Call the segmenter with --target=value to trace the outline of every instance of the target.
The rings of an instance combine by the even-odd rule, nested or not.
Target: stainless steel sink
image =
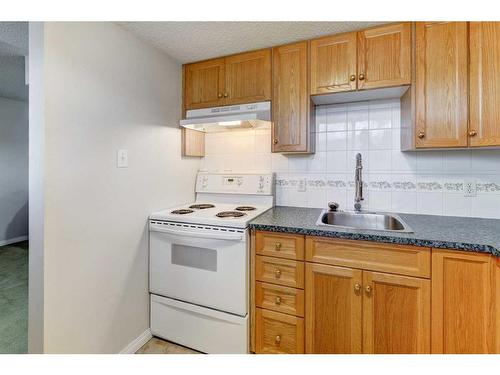
[[[413,232],[411,229],[398,215],[386,213],[365,212],[343,211],[334,211],[324,210],[321,214],[316,224],[319,225],[332,227],[358,229],[373,230],[385,231],[404,232],[409,233]]]

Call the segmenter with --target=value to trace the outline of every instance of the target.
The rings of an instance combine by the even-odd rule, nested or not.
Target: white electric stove
[[[196,179],[196,202],[153,213],[150,217],[150,282],[151,304],[151,330],[154,335],[206,353],[247,353],[249,348],[249,300],[249,236],[247,226],[250,221],[274,205],[274,183],[272,174],[255,174],[233,173],[214,174],[200,172]]]

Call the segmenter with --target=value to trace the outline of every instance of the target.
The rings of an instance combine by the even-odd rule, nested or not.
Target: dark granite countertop
[[[412,245],[445,249],[489,253],[500,257],[500,219],[490,219],[410,214],[398,214],[403,221],[411,227],[414,233],[402,233],[368,230],[331,228],[315,225],[322,209],[278,206],[267,211],[250,222],[250,228],[261,230],[338,238]]]

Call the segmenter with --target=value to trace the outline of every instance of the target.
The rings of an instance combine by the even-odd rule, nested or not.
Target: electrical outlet
[[[124,149],[119,149],[117,152],[117,168],[128,168],[128,150]]]
[[[464,182],[464,197],[474,197],[477,195],[476,188],[476,180],[474,179],[465,179]]]
[[[303,179],[299,179],[298,182],[297,191],[300,192],[305,192],[306,190],[306,178],[301,178]]]

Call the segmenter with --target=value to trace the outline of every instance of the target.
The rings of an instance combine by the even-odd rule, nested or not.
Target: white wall
[[[29,289],[28,296],[29,300],[28,307],[29,311],[28,320],[28,353],[43,353],[44,307],[43,303],[44,293],[44,274],[43,269],[44,247],[44,149],[45,128],[43,78],[44,64],[44,27],[42,22],[29,22],[29,75],[30,79],[29,96],[29,201]]]
[[[270,153],[270,131],[243,131],[231,133],[208,133],[206,140],[206,155],[202,164],[206,170],[230,169],[237,170],[241,167],[276,172],[277,205],[317,207],[325,207],[328,201],[338,201],[343,208],[352,209],[354,196],[354,169],[355,153],[360,152],[363,156],[365,189],[363,205],[365,209],[427,214],[500,218],[500,150],[471,150],[408,152],[400,152],[400,100],[387,100],[339,105],[321,106],[316,109],[316,154],[309,156],[290,156]],[[477,197],[464,197],[463,185],[466,179],[471,179],[477,183]],[[298,191],[301,181],[306,181],[306,191]]]
[[[28,103],[0,97],[0,245],[24,238],[28,235]]]
[[[165,55],[140,41],[119,27],[110,23],[44,23],[43,89],[45,117],[44,186],[45,191],[44,288],[44,352],[117,353],[149,327],[148,290],[148,240],[147,217],[153,211],[192,200],[195,176],[200,160],[181,159],[179,122],[181,103],[181,67]],[[116,169],[116,153],[118,149],[129,149],[129,169]]]

